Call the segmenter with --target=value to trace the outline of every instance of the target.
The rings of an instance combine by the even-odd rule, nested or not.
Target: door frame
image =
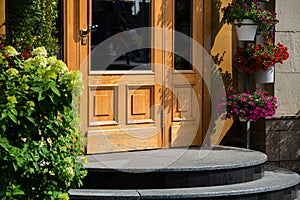
[[[82,38],[79,32],[80,29],[86,29],[92,25],[91,18],[91,13],[90,6],[93,0],[63,0],[64,33],[63,59],[71,70],[79,70],[81,65],[85,62],[90,48],[90,35],[85,36],[88,42],[86,46],[82,44]],[[193,27],[192,31],[193,39],[203,46],[206,51],[210,52],[211,46],[211,0],[193,0]],[[196,73],[196,80],[200,86],[196,90],[197,97],[201,103],[199,106],[200,114],[199,132],[200,136],[197,140],[202,143],[209,126],[210,120],[210,109],[203,109],[210,107],[210,98],[208,90],[209,83],[204,83],[201,74]],[[152,2],[152,10],[151,14],[152,21],[152,25],[159,28],[174,29],[174,0],[156,0]],[[169,113],[165,113],[164,119],[165,121],[164,127],[169,127],[162,129],[162,141],[161,148],[171,148],[171,137],[170,128],[172,125],[172,114],[170,110]],[[151,50],[156,63],[160,63],[167,66],[173,66],[173,53],[155,49],[157,50]],[[163,71],[161,80],[171,80],[165,83],[167,88],[173,88],[172,82],[173,78],[173,73],[167,70]],[[166,36],[156,37],[155,42],[163,42],[167,45],[172,45],[173,47],[174,40],[173,36]],[[87,131],[88,117],[82,113],[83,109],[81,107],[82,131],[85,137]],[[82,96],[81,101],[84,105],[88,105],[87,98],[88,94],[86,90]],[[163,107],[174,104],[172,99],[164,98]],[[202,75],[208,80],[210,76],[210,72],[202,71]],[[164,90],[164,96],[168,96],[172,95],[172,91]],[[209,60],[201,59],[202,65],[210,62]],[[155,11],[161,11],[162,9],[168,12],[159,13]],[[83,76],[84,82],[87,82],[87,77]]]

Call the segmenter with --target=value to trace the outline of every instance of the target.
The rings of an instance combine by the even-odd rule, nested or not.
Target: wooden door
[[[85,89],[81,99],[80,109],[82,122],[82,131],[86,138],[86,154],[122,151],[164,148],[183,146],[200,145],[202,141],[203,84],[199,70],[194,70],[193,66],[176,69],[174,62],[175,34],[171,31],[150,31],[149,38],[150,48],[131,51],[124,51],[123,54],[117,55],[123,46],[137,45],[141,39],[139,29],[144,26],[149,26],[163,30],[174,30],[175,24],[175,13],[176,1],[170,0],[155,0],[115,1],[93,0],[65,0],[64,15],[65,20],[64,58],[70,69],[80,69],[85,83]],[[192,14],[190,18],[190,36],[195,38],[199,42],[203,42],[203,13],[204,4],[202,0],[190,0],[190,10]],[[101,59],[102,54],[109,55],[113,58],[109,64]],[[104,49],[98,48],[112,37],[114,42],[108,42]],[[126,31],[128,38],[122,37],[118,42],[116,36],[122,36]],[[203,62],[201,57],[191,55],[191,59],[200,58],[199,62]],[[198,105],[197,110],[194,105]]]

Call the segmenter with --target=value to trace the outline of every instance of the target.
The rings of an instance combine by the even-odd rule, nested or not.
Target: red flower
[[[273,39],[266,39],[263,44],[256,44],[258,45],[251,44],[245,48],[239,48],[235,57],[235,66],[240,69],[243,69],[245,73],[246,72],[252,73],[260,70],[266,70],[270,67],[272,67],[277,63],[282,63],[289,58],[289,55],[287,47],[286,47],[280,43],[278,43],[275,47]]]

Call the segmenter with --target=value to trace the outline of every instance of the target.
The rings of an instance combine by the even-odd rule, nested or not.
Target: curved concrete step
[[[287,200],[292,200],[297,198],[296,196],[295,187],[300,181],[300,176],[296,173],[286,170],[278,168],[267,168],[265,171],[265,176],[261,179],[249,182],[236,184],[219,186],[199,187],[187,188],[165,189],[118,190],[110,190],[80,189],[70,190],[71,199],[100,199],[104,200],[109,199],[150,199],[148,200],[157,199],[224,199],[233,200],[268,199],[272,200],[276,199]]]
[[[194,187],[207,186],[224,185],[251,181],[259,179],[263,176],[262,171],[262,165],[266,162],[267,158],[263,153],[246,149],[221,146],[216,146],[212,148],[192,148],[184,149],[180,148],[172,149],[143,151],[93,155],[88,156],[89,163],[84,167],[89,171],[88,175],[84,181],[84,188],[95,189],[141,189]]]

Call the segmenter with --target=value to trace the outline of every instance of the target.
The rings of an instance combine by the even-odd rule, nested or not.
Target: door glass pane
[[[191,37],[192,29],[192,0],[175,0],[175,30],[188,36]],[[174,54],[174,68],[177,70],[188,70],[192,69],[192,67],[190,63],[179,55],[178,54]],[[184,45],[183,47],[182,42],[178,43],[176,40],[176,36],[175,39],[175,53],[176,49],[179,54],[187,55],[191,56],[191,46],[190,41],[187,41]],[[179,53],[178,49],[180,49]],[[191,60],[190,57],[189,60]]]
[[[108,0],[93,0],[92,11],[92,24],[91,43],[93,52],[91,62],[91,70],[142,70],[149,70],[151,66],[147,65],[150,59],[150,49],[139,49],[143,40],[148,42],[150,41],[149,38],[143,39],[143,36],[139,34],[138,28],[145,27],[150,27],[150,19],[151,13],[150,4],[150,0],[120,0],[116,1]],[[110,37],[123,32],[124,31],[128,31],[128,37],[123,37],[118,40],[114,40],[105,46],[105,55],[100,55],[114,61],[108,66],[101,66],[101,61],[96,58],[98,53],[96,47]],[[120,54],[120,49],[125,47],[138,49],[124,54]]]

